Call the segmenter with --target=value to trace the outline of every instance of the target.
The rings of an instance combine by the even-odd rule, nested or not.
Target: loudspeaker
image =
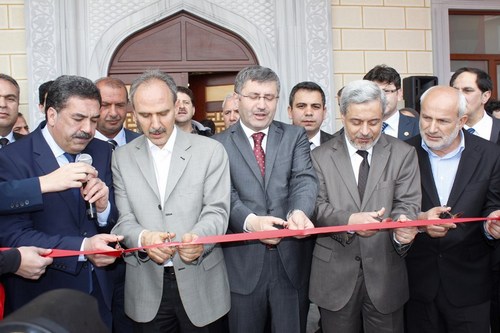
[[[423,93],[429,88],[438,84],[438,78],[435,76],[411,76],[403,79],[403,98],[405,102],[405,107],[409,107],[414,109],[420,112],[420,98]]]

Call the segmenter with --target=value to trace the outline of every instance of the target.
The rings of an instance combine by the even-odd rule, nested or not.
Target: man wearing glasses
[[[317,181],[310,157],[310,147],[304,128],[273,121],[276,111],[280,88],[279,78],[271,69],[259,66],[250,66],[239,72],[235,82],[235,93],[239,101],[240,121],[213,138],[223,143],[229,157],[232,187],[231,208],[228,233],[256,232],[283,228],[298,229],[313,228],[309,218],[313,213],[317,192]],[[229,327],[231,332],[263,332],[268,322],[273,332],[305,332],[309,301],[307,296],[313,243],[308,239],[284,238],[274,238],[236,243],[229,243],[223,247],[227,267],[231,293],[231,309],[229,313]]]
[[[387,105],[384,114],[382,128],[382,132],[388,135],[404,140],[411,138],[419,133],[418,123],[418,119],[413,117],[407,116],[398,111],[398,102],[402,100],[401,79],[400,75],[394,68],[383,65],[377,65],[366,74],[363,79],[375,82],[386,94]]]

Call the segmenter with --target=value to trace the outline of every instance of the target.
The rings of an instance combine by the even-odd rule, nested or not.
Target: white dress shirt
[[[117,142],[118,147],[122,146],[126,144],[126,137],[124,128],[122,126],[122,128],[117,134],[114,138],[108,138],[101,133],[97,130],[96,129],[94,137],[103,141],[113,140],[116,142]]]
[[[483,110],[483,115],[482,119],[473,126],[474,132],[473,134],[478,136],[484,139],[489,141],[490,140],[493,123],[493,121],[491,117],[484,111]],[[469,126],[465,125],[463,126],[466,130],[470,128]]]

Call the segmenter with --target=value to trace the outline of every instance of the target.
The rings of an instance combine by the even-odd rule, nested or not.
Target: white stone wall
[[[124,38],[143,27],[182,9],[204,18],[238,33],[254,48],[260,63],[276,70],[283,82],[279,119],[286,121],[287,94],[295,83],[304,80],[316,81],[325,88],[328,98],[328,106],[331,112],[324,129],[332,131],[340,126],[335,94],[338,89],[350,81],[361,78],[369,69],[378,64],[385,63],[397,69],[404,77],[414,75],[433,75],[430,0],[262,0],[251,4],[246,0],[154,0],[138,1],[103,0],[73,1],[49,0],[24,1],[20,0],[0,0],[0,71],[12,75],[21,84],[21,111],[25,113],[30,109],[29,121],[32,126],[40,120],[36,107],[38,85],[61,74],[79,74],[93,79],[104,75],[114,50]]]

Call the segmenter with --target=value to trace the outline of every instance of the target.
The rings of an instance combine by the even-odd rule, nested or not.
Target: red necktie
[[[254,141],[254,146],[253,151],[258,165],[261,172],[262,177],[264,177],[265,173],[265,154],[261,144],[264,136],[265,134],[261,132],[253,133],[252,137]]]

